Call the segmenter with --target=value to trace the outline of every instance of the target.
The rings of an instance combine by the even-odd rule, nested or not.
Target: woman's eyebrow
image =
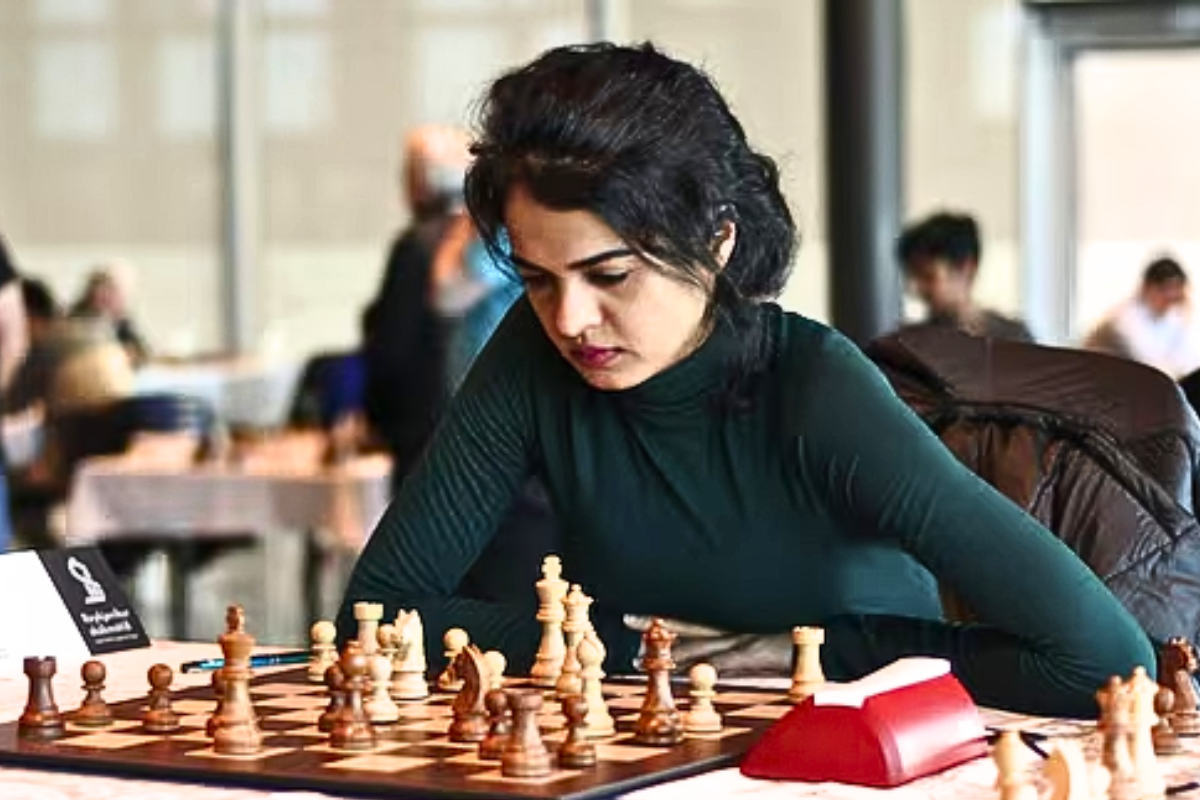
[[[629,248],[618,248],[598,253],[570,263],[565,266],[566,270],[576,270],[594,266],[612,259],[637,255],[636,251]],[[536,264],[514,253],[510,257],[513,263],[519,268],[542,272],[552,272],[547,268]]]

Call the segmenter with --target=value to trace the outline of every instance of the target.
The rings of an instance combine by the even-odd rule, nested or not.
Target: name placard
[[[19,551],[0,556],[0,606],[5,610],[0,616],[0,670],[20,669],[25,656],[52,655],[66,662],[83,660],[91,656],[150,646],[143,626],[115,575],[99,551],[89,546],[41,551]]]

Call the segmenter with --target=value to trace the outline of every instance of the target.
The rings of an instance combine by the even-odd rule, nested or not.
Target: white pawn
[[[999,791],[999,800],[1037,800],[1037,792],[1024,776],[1024,758],[1025,748],[1017,731],[1007,730],[1002,732],[993,749],[992,755],[998,771],[996,786]]]
[[[1043,769],[1043,774],[1050,788],[1050,792],[1046,800],[1093,800],[1091,768],[1078,742],[1070,740],[1062,740],[1054,745]],[[1103,791],[1097,791],[1095,796],[1103,796]]]
[[[581,666],[582,693],[586,701],[587,709],[585,720],[585,730],[588,738],[600,738],[615,734],[615,724],[603,696],[602,681],[605,674],[601,666],[606,655],[606,650],[594,632],[588,631],[580,641],[577,647],[577,653]]]
[[[425,680],[427,665],[425,656],[423,627],[419,613],[415,611],[401,611],[396,617],[397,639],[397,650],[393,664],[392,695],[394,699],[404,701],[423,700],[429,696],[429,687]]]
[[[498,651],[488,651],[484,653],[484,659],[488,669],[488,677],[489,683],[485,691],[502,689],[504,684],[504,674],[507,664],[506,657]]]
[[[395,667],[395,658],[398,647],[398,632],[394,625],[390,624],[384,624],[378,627],[377,638],[379,647],[378,653],[388,658],[392,663],[394,673]]]
[[[702,663],[694,665],[688,674],[691,683],[689,708],[682,720],[685,733],[708,733],[719,732],[722,728],[722,719],[713,706],[717,676],[716,668],[709,664]]]
[[[322,620],[313,624],[310,630],[312,657],[309,664],[308,679],[314,682],[324,682],[326,669],[335,663],[338,657],[334,642],[337,634],[335,625],[331,621]]]
[[[1153,706],[1159,687],[1156,681],[1149,678],[1144,667],[1138,666],[1134,670],[1130,679],[1126,684],[1131,698],[1130,722],[1132,726],[1130,748],[1134,775],[1144,800],[1165,797],[1166,787],[1154,750],[1152,730],[1159,720]]]
[[[556,691],[559,699],[569,695],[581,693],[580,665],[577,656],[576,649],[579,641],[586,632],[592,629],[589,612],[593,599],[583,593],[578,584],[572,586],[564,600],[565,620],[561,628],[565,639],[565,652],[560,675],[556,683]]]
[[[820,659],[820,648],[825,638],[824,629],[817,627],[794,627],[792,633],[792,639],[795,649],[795,665],[788,697],[794,703],[801,703],[818,689],[825,681]]]
[[[370,660],[372,684],[371,696],[364,702],[364,707],[371,724],[385,724],[397,722],[399,718],[399,709],[392,699],[389,692],[390,679],[392,672],[392,662],[390,658],[381,654],[375,654]]]
[[[379,623],[383,616],[383,607],[382,603],[356,602],[353,607],[353,612],[358,624],[358,640],[364,654],[368,656],[374,655],[377,651],[378,646],[377,631]]]
[[[444,654],[447,661],[446,666],[437,679],[437,685],[440,690],[450,692],[455,692],[462,688],[463,682],[458,676],[454,666],[455,661],[460,653],[467,647],[470,642],[468,633],[460,628],[451,628],[444,633],[443,642],[445,649]]]

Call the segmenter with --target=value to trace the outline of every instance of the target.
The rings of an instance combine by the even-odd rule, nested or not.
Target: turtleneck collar
[[[686,357],[635,387],[610,393],[625,407],[640,412],[669,412],[675,414],[712,405],[711,400],[725,388],[732,362],[736,355],[738,343],[735,333],[728,322],[718,320],[704,341]]]

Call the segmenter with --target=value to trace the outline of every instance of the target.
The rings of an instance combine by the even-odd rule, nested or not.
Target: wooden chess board
[[[141,699],[111,704],[115,723],[104,729],[85,729],[68,722],[66,736],[50,743],[19,739],[16,722],[0,725],[0,762],[108,774],[286,790],[297,789],[349,795],[472,800],[486,798],[557,798],[564,800],[604,797],[736,763],[763,730],[792,708],[782,693],[719,689],[713,704],[725,719],[722,733],[691,735],[675,747],[653,747],[634,743],[631,732],[644,694],[643,682],[605,682],[604,692],[618,730],[615,736],[597,740],[598,766],[588,770],[555,769],[549,777],[536,779],[503,778],[497,762],[479,760],[478,745],[453,743],[447,738],[453,695],[437,694],[420,703],[402,704],[400,723],[376,728],[378,744],[366,753],[333,750],[315,722],[328,703],[323,684],[308,682],[305,668],[255,678],[250,690],[264,736],[263,752],[252,756],[215,755],[204,728],[216,699],[210,686],[181,690],[175,694],[174,707],[181,717],[182,729],[173,735],[147,735],[139,722],[145,705]],[[565,738],[564,719],[551,701],[538,721],[550,751]],[[506,688],[529,686],[526,679],[507,679]]]

